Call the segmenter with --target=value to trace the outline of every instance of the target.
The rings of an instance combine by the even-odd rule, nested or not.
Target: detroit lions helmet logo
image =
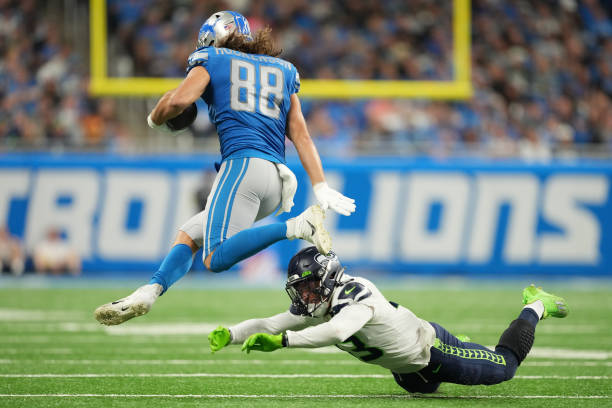
[[[231,11],[220,11],[209,17],[202,26],[198,34],[198,47],[211,46],[217,46],[218,43],[230,34],[235,31],[247,37],[247,39],[252,40],[251,32],[248,21],[244,16],[239,13]]]

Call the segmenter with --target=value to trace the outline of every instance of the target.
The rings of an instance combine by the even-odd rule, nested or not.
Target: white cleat
[[[158,284],[148,284],[139,288],[130,295],[124,298],[103,305],[97,308],[94,313],[96,320],[105,325],[118,325],[134,317],[140,316],[148,313],[157,298],[163,290],[162,286]]]
[[[313,205],[308,208],[301,214],[291,219],[287,220],[287,238],[291,240],[296,238],[305,240],[315,245],[320,253],[327,255],[332,249],[331,238],[323,223],[325,217],[325,213],[319,205]]]

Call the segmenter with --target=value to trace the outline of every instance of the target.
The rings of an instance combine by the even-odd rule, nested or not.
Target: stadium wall
[[[612,204],[610,194],[612,162],[575,161],[532,164],[516,161],[503,162],[466,160],[363,158],[343,162],[325,158],[329,183],[357,201],[357,212],[349,218],[330,213],[326,222],[333,237],[334,249],[348,265],[396,273],[479,274],[498,276],[523,274],[612,276]],[[5,223],[13,233],[22,238],[30,251],[51,226],[61,227],[68,241],[81,253],[85,272],[154,270],[167,251],[179,226],[199,209],[194,193],[202,182],[204,170],[211,170],[217,157],[206,155],[153,155],[125,156],[101,154],[40,154],[0,155],[0,224]],[[300,182],[292,214],[296,214],[314,199],[306,176],[296,160],[289,160]],[[272,246],[280,265],[285,265],[301,243],[289,241]]]

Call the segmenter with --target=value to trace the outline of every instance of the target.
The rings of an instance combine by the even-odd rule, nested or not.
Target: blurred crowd
[[[34,272],[40,275],[45,274],[56,275],[69,274],[75,276],[81,273],[81,260],[75,248],[69,244],[61,229],[53,227],[48,229],[44,237],[35,244],[31,251],[27,251],[21,239],[11,233],[7,227],[0,225],[0,275],[4,273],[20,276],[25,272]]]
[[[65,37],[63,28],[72,22],[62,20],[61,2],[47,2],[32,0],[0,0],[0,149],[5,150],[23,147],[38,149],[62,149],[67,147],[86,148],[109,148],[126,135],[126,130],[117,120],[113,99],[96,99],[89,97],[87,89],[88,55],[79,55],[74,49],[74,44],[81,39]]]
[[[547,160],[553,157],[571,158],[583,153],[608,156],[612,151],[612,2],[601,0],[519,0],[510,2],[497,0],[472,0],[472,77],[475,96],[468,101],[386,100],[327,101],[305,100],[303,106],[312,136],[322,151],[337,154],[398,152],[439,156],[474,155],[489,157],[522,157],[528,160]],[[187,57],[194,49],[199,26],[214,10],[237,9],[249,19],[253,31],[269,25],[283,51],[282,57],[296,64],[302,78],[452,80],[452,1],[418,0],[393,0],[374,2],[365,0],[223,1],[141,0],[108,0],[109,72],[111,76],[183,77]],[[9,147],[19,142],[33,147],[64,146],[114,148],[130,137],[127,126],[119,120],[114,99],[91,99],[86,92],[87,57],[73,52],[74,38],[62,38],[52,14],[39,12],[41,2],[0,0],[0,146]]]

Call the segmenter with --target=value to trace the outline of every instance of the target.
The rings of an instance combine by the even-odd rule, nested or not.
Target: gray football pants
[[[181,226],[180,230],[188,234],[198,246],[203,247],[203,255],[204,259],[226,239],[243,230],[251,227],[254,222],[271,214],[281,203],[282,182],[276,165],[269,161],[258,158],[238,158],[224,161],[221,165],[208,198],[205,209],[194,216]]]

